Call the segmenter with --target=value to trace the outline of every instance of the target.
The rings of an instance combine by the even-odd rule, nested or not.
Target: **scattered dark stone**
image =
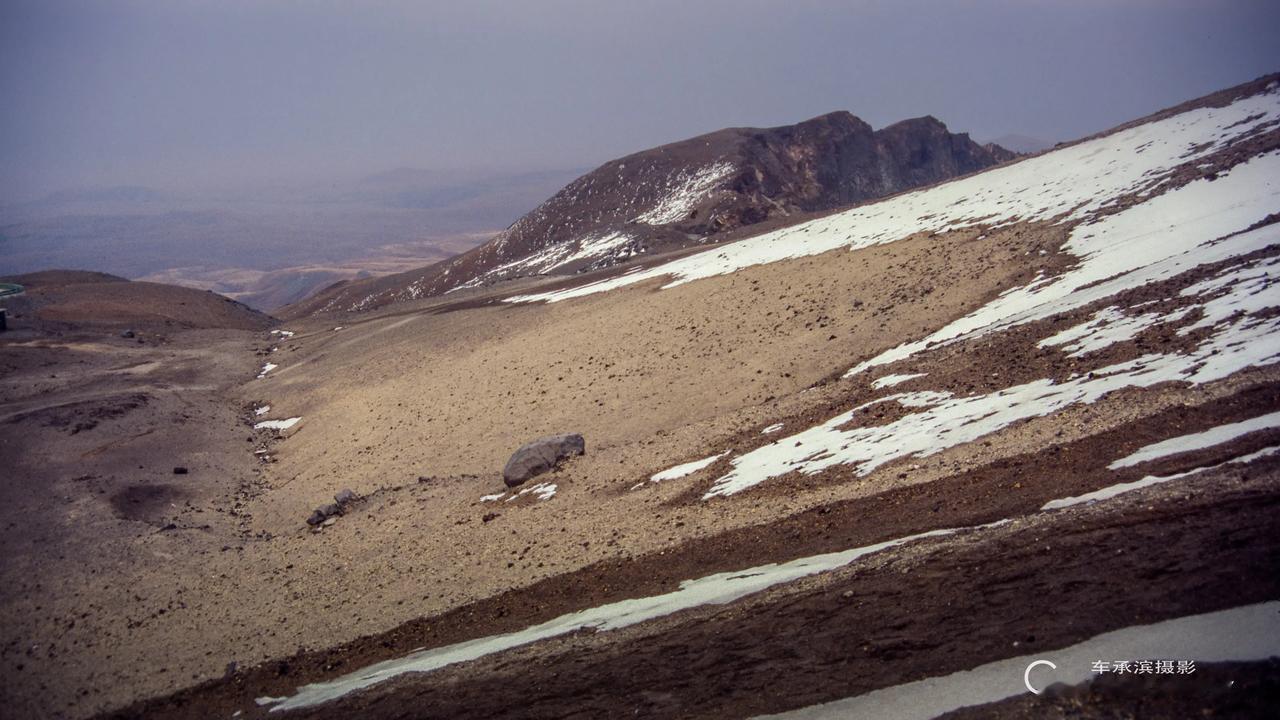
[[[334,495],[334,499],[339,506],[345,505],[357,499],[357,496],[355,492],[348,488],[340,491]]]
[[[224,679],[230,678],[234,676],[238,671],[238,663],[235,661],[233,661],[228,663],[225,669],[224,674]]]
[[[119,334],[123,338],[131,339],[136,337],[136,332],[130,329],[126,329]]]
[[[320,525],[330,518],[341,514],[341,509],[339,505],[335,503],[332,503],[316,508],[306,522],[309,526],[316,526]]]
[[[482,522],[487,523],[495,519],[501,515],[495,512],[490,512],[485,514],[482,518]]]
[[[575,455],[582,455],[585,451],[585,442],[583,436],[575,433],[558,435],[541,438],[525,444],[515,451],[504,468],[503,474],[505,484],[509,487],[516,487],[531,478],[554,469],[565,459]]]
[[[188,468],[183,466],[177,466],[173,468],[173,474],[178,475],[184,475],[189,473]]]

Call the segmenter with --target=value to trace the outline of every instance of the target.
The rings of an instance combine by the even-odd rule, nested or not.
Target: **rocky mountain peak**
[[[952,134],[940,120],[931,116],[910,119],[876,130],[852,113],[840,109],[791,125],[769,128],[729,128],[635,153],[606,163],[574,181],[484,245],[458,257],[418,271],[335,286],[293,309],[294,314],[365,309],[523,276],[572,273],[609,267],[641,255],[713,241],[719,233],[798,213],[819,212],[878,198],[981,170],[1015,156],[999,147],[978,145],[965,134]]]

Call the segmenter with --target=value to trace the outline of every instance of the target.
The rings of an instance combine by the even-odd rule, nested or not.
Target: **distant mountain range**
[[[581,173],[581,169],[528,172],[492,171],[436,171],[402,168],[350,181],[257,189],[231,189],[218,193],[186,194],[136,186],[75,189],[53,193],[37,201],[0,207],[0,274],[16,274],[56,268],[87,268],[133,279],[146,279],[216,290],[265,311],[296,301],[335,281],[402,271],[443,260],[483,242]]]
[[[289,311],[294,312],[365,309],[521,276],[570,273],[607,267],[640,255],[700,244],[724,232],[774,219],[845,206],[975,172],[1015,157],[1014,153],[996,144],[980,145],[964,134],[951,133],[936,117],[908,119],[877,131],[849,112],[833,112],[797,124],[772,128],[731,128],[639,152],[607,163],[572,182],[489,242],[451,260],[408,273],[337,284]]]

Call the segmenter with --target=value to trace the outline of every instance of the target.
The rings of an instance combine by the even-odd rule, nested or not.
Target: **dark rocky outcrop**
[[[308,525],[315,526],[322,524],[328,519],[341,514],[341,507],[336,503],[330,503],[316,508],[306,521]]]
[[[843,110],[793,125],[765,129],[731,128],[637,153],[605,164],[573,182],[489,242],[456,258],[422,269],[376,279],[338,284],[283,313],[287,316],[378,307],[395,301],[442,294],[460,286],[482,285],[512,277],[545,274],[566,274],[611,266],[641,254],[674,249],[708,241],[723,232],[798,213],[823,211],[885,196],[971,173],[1014,158],[1015,154],[995,145],[979,145],[966,134],[953,134],[935,117],[909,119],[878,130]]]
[[[504,481],[508,487],[515,487],[538,475],[548,472],[570,457],[585,454],[585,441],[581,434],[563,434],[538,439],[525,444],[515,451],[503,470]]]
[[[323,505],[316,508],[306,521],[308,525],[313,526],[328,524],[333,519],[345,513],[346,509],[360,497],[350,489],[343,489],[334,495],[335,502]]]

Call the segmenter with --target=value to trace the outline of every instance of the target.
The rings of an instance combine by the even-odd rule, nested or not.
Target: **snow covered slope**
[[[895,459],[926,456],[985,437],[1022,420],[1050,415],[1072,405],[1087,404],[1118,390],[1178,382],[1194,385],[1219,380],[1246,369],[1280,363],[1280,293],[1275,288],[1280,250],[1280,90],[1274,80],[1258,92],[1216,107],[1199,107],[981,174],[731,244],[644,270],[568,289],[508,298],[509,302],[562,302],[665,277],[663,289],[768,263],[891,242],[919,233],[942,233],[975,226],[984,230],[1019,224],[1060,225],[1070,229],[1063,250],[1075,259],[1064,271],[1040,274],[937,330],[855,364],[845,375],[852,378],[892,364],[894,373],[924,377],[927,356],[941,348],[1087,309],[1087,320],[1039,339],[1037,348],[1059,347],[1085,359],[1156,329],[1188,340],[1169,350],[1144,352],[1113,363],[1095,363],[1064,377],[1035,377],[985,393],[959,396],[915,381],[912,391],[879,396],[819,424],[739,453],[705,493],[706,498],[731,495],[794,472],[811,475],[844,464],[864,475]],[[909,410],[890,424],[864,425],[860,421],[870,407],[889,402]],[[1127,301],[1136,291],[1200,271],[1201,280],[1168,286],[1164,293]]]

